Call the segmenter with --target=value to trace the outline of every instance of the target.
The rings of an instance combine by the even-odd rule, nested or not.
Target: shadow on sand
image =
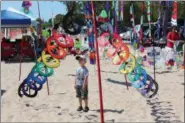
[[[118,74],[120,73],[118,72],[107,71],[101,70],[101,71],[101,72],[105,73],[109,73]]]
[[[121,110],[116,110],[108,109],[104,109],[104,113],[109,112],[121,114],[121,113],[125,111],[123,109]],[[91,110],[93,111],[100,112],[100,109],[96,109],[98,110]]]
[[[116,84],[124,85],[127,86],[128,84],[129,87],[132,86],[131,83],[127,82],[128,83],[119,81],[116,80],[113,80],[109,78],[108,78],[104,80],[106,80],[106,81]]]
[[[159,101],[157,97],[156,99],[147,100],[147,104],[150,106],[151,110],[151,114],[154,118],[155,122],[160,123],[169,122],[178,123],[182,123],[181,121],[177,120],[170,120],[173,119],[177,119],[177,116],[176,116],[172,107],[171,102],[163,101]]]
[[[68,74],[68,76],[76,77],[75,76],[77,75],[73,74]]]
[[[169,73],[173,73],[173,71],[163,71],[161,72],[156,72],[156,74],[164,74]]]
[[[1,90],[1,96],[7,91],[5,90]]]

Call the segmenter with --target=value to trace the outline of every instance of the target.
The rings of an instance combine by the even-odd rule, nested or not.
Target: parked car
[[[140,32],[141,34],[141,30],[142,28],[142,33],[143,31],[142,36],[142,37],[144,41],[143,41],[144,43],[146,39],[149,39],[149,25],[150,24],[146,23],[142,25],[139,24],[135,26],[135,32],[138,38],[142,38],[139,36],[141,36]],[[120,33],[121,38],[124,40],[131,40],[131,37],[135,36],[134,35],[133,28],[129,27],[131,28],[127,27],[127,31],[122,33]],[[156,29],[156,23],[152,23],[151,26],[151,30],[152,32],[150,33],[154,34],[154,32]]]

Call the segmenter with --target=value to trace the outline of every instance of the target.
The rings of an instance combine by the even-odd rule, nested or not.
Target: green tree
[[[134,8],[135,24],[139,24],[140,23],[140,19],[142,14],[142,1],[124,1],[124,19],[123,24],[129,26],[131,26],[130,17],[130,6],[132,2],[134,4]],[[67,2],[63,2],[66,6],[68,12],[74,4],[76,7],[76,15],[80,13],[81,14],[83,14],[83,9],[86,2],[87,1],[76,1],[78,2],[72,1],[65,1]],[[160,2],[158,1],[151,1],[151,18],[152,22],[156,22],[158,17],[158,10],[160,6]],[[106,2],[104,1],[94,1],[94,6],[96,15],[99,15],[101,11],[101,10],[105,9]],[[185,10],[185,2],[183,1],[178,1],[178,18],[184,18],[185,16],[185,14],[183,10]],[[146,23],[148,22],[147,17],[147,6],[145,1],[144,19],[144,23]],[[169,11],[169,16],[168,14],[169,19],[171,18],[172,8],[172,6],[170,6]],[[112,12],[113,11],[111,7],[112,5],[112,1],[109,1],[110,9],[111,14]],[[162,16],[164,12],[164,8],[167,6],[162,6],[161,13],[162,11]]]
[[[59,23],[63,24],[62,23],[64,15],[60,14],[57,14],[54,19],[54,24]]]

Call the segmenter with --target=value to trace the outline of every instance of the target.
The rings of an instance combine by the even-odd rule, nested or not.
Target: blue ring
[[[46,82],[47,78],[47,77],[42,76],[38,73],[34,71],[31,71],[31,72],[28,76],[27,78],[31,79],[37,83],[38,84],[44,84]],[[42,77],[43,79],[44,80],[39,79],[38,76]],[[39,75],[36,76],[33,74],[37,73]]]
[[[137,80],[132,83],[133,87],[137,88],[141,88],[146,85],[147,75],[146,71],[142,68],[138,66],[133,70],[135,71],[132,71],[138,75],[135,76],[137,77],[133,79],[135,80]],[[139,80],[142,75],[143,77],[143,79],[141,80]]]

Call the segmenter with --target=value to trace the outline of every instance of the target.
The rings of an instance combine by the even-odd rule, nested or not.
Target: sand
[[[100,122],[99,107],[99,92],[98,87],[97,74],[95,70],[95,66],[87,64],[90,73],[89,82],[89,103],[90,111],[87,113],[81,112],[77,112],[76,110],[78,106],[78,101],[75,96],[74,83],[74,78],[75,70],[78,65],[73,56],[68,56],[66,59],[61,61],[61,66],[55,70],[55,72],[53,76],[49,78],[50,95],[48,96],[47,92],[46,83],[40,92],[39,90],[38,96],[34,98],[28,98],[26,97],[20,98],[17,93],[17,90],[21,81],[18,81],[19,69],[19,63],[7,63],[1,62],[1,92],[3,92],[1,96],[1,121],[4,122]],[[158,122],[163,121],[180,122],[184,122],[184,74],[183,70],[173,70],[169,72],[158,72],[156,76],[159,87],[159,91],[157,95],[152,99],[148,99],[143,97],[135,88],[131,87],[127,90],[125,83],[124,75],[120,74],[118,70],[118,66],[112,65],[110,61],[101,60],[101,67],[104,108],[104,113],[105,121],[110,122]],[[23,80],[27,76],[34,64],[35,63],[22,63],[22,73],[21,80]],[[149,74],[152,75],[152,68],[146,68]]]

